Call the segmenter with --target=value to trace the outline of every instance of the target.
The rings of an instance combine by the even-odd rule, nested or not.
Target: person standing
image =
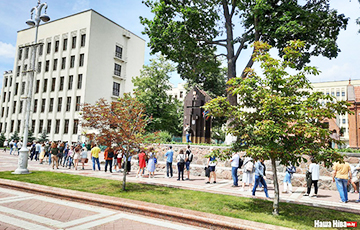
[[[87,155],[87,149],[88,148],[84,147],[83,146],[81,154],[80,158],[81,156],[82,170],[84,170],[84,166],[86,162],[87,163],[88,158],[87,157],[88,153]]]
[[[101,152],[100,148],[96,145],[98,144],[94,144],[93,148],[91,150],[92,159],[93,167],[94,172],[95,170],[95,163],[97,163],[99,172],[100,170],[99,154]]]
[[[52,169],[53,167],[53,170],[56,163],[56,168],[59,169],[58,166],[59,165],[58,158],[58,150],[56,142],[52,142],[51,147],[50,154],[51,152],[52,162]]]
[[[14,147],[14,142],[12,139],[9,144],[10,150],[10,156],[12,152]]]
[[[184,182],[184,171],[185,159],[185,155],[183,149],[180,149],[179,154],[177,157],[177,161],[178,173],[178,179],[176,180],[180,181],[180,175],[181,177]]]
[[[39,156],[40,162],[39,164],[43,164],[43,160],[45,157],[45,144],[43,143],[41,147],[40,158]]]
[[[309,166],[309,173],[311,173],[311,184],[310,182],[308,187],[307,185],[307,193],[303,195],[308,197],[311,191],[311,187],[313,183],[314,185],[314,189],[315,189],[313,197],[316,198],[317,198],[318,188],[318,183],[320,172],[320,168],[318,164],[317,163],[314,158],[311,158],[311,163]]]
[[[191,163],[193,159],[193,155],[190,148],[190,145],[188,145],[187,148],[185,155],[185,165],[187,173],[187,177],[186,180],[190,180],[190,163]]]
[[[265,182],[264,175],[265,172],[264,167],[262,163],[264,162],[263,158],[255,163],[255,182],[254,186],[252,190],[252,195],[255,196],[256,189],[259,183],[260,182],[261,182],[264,188],[264,191],[267,198],[269,198],[266,181]]]
[[[3,144],[4,150],[5,153],[8,146],[8,140],[6,139]]]
[[[18,154],[19,156],[19,152],[22,147],[23,142],[22,144],[21,140],[20,139],[18,143],[17,144],[17,148]]]
[[[294,174],[296,171],[296,169],[289,161],[289,165],[285,168],[286,173],[283,181],[284,187],[283,193],[292,193],[292,187],[291,180],[293,176],[293,172]]]
[[[41,150],[41,144],[38,142],[36,142],[35,149],[35,159],[36,161],[40,158],[39,157]]]
[[[192,143],[191,139],[190,141],[192,131],[190,125],[187,123],[185,127],[186,137],[186,142],[188,143]]]
[[[72,146],[71,145],[67,153],[67,160],[69,169],[71,169],[72,164],[73,166],[74,151],[74,147]],[[65,147],[68,148],[68,147],[69,146]]]
[[[232,187],[238,187],[238,176],[237,174],[239,166],[239,162],[240,158],[239,154],[235,152],[236,153],[233,153],[231,160],[230,159],[232,170],[232,175],[233,183]]]
[[[123,155],[119,147],[116,151],[117,157],[117,164],[119,169],[118,172],[121,172],[122,157]]]
[[[80,160],[81,149],[81,145],[79,144],[75,147],[74,152],[74,166],[75,170],[77,170],[78,164]]]
[[[169,150],[165,153],[166,161],[166,177],[169,178],[173,177],[173,171],[172,167],[173,157],[174,151],[172,150],[172,146],[169,146]]]
[[[333,167],[333,182],[336,182],[336,185],[341,199],[340,202],[345,203],[349,202],[348,201],[348,195],[347,186],[352,178],[350,165],[346,162],[342,163],[336,162]]]
[[[209,168],[210,174],[209,179],[208,177],[208,182],[206,182],[206,184],[210,184],[212,176],[213,178],[213,183],[216,183],[216,175],[215,171],[216,165],[216,158],[214,157],[209,157],[208,160],[207,164]]]
[[[109,170],[111,174],[112,172],[112,163],[114,155],[114,149],[112,147],[108,147],[104,152],[105,166],[105,172],[107,172],[107,167],[109,164]]]
[[[66,147],[64,142],[61,142],[59,145],[59,151],[58,156],[59,164],[61,165],[62,162],[65,149],[65,147]]]
[[[245,189],[245,185],[248,184],[249,186],[249,191],[251,188],[253,183],[254,173],[254,166],[253,159],[250,157],[245,157],[243,167],[243,174],[242,183],[243,181],[242,188],[241,187],[240,191],[246,191]]]
[[[142,149],[139,155],[138,154],[139,162],[139,168],[137,173],[136,178],[141,177],[142,177],[144,169],[145,169],[146,165],[146,155],[144,151]]]
[[[155,166],[155,159],[156,155],[154,151],[154,149],[152,146],[149,150],[149,156],[147,169],[149,173],[149,178],[154,178],[154,172],[156,167]]]

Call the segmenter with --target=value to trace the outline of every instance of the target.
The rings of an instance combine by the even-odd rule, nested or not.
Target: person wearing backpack
[[[190,148],[190,145],[188,145],[185,155],[185,164],[187,172],[187,176],[186,180],[190,180],[190,163],[191,163],[193,159],[193,155]]]
[[[105,166],[105,172],[107,172],[107,167],[109,164],[109,170],[111,174],[112,172],[112,163],[114,155],[114,149],[112,147],[108,147],[104,152]]]
[[[249,186],[249,190],[250,190],[253,184],[254,172],[254,166],[253,159],[250,157],[245,157],[243,167],[243,179],[242,177],[243,184],[241,189],[239,190],[242,191],[246,191],[245,189],[245,185],[248,184]]]
[[[179,154],[177,157],[178,174],[178,179],[176,180],[180,181],[180,175],[181,177],[184,182],[184,176],[183,178],[184,173],[185,157],[185,155],[183,149],[180,149]]]
[[[283,193],[292,193],[292,187],[291,180],[293,176],[293,172],[294,173],[296,172],[296,168],[289,162],[289,164],[286,168],[285,170],[286,172],[283,182],[284,184],[284,188]]]
[[[237,174],[239,166],[240,157],[238,153],[234,152],[230,161],[231,163],[232,171],[232,175],[233,183],[232,187],[238,187],[238,176]]]

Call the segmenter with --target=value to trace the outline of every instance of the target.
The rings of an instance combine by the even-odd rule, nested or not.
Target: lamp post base
[[[28,162],[29,152],[28,148],[24,145],[20,150],[19,152],[18,167],[12,174],[28,174],[31,172],[27,169],[28,165]]]

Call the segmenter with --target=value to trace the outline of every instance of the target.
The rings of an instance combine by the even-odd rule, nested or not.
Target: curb
[[[151,203],[101,195],[65,189],[46,186],[22,182],[3,179],[0,179],[0,187],[5,187],[36,194],[49,196],[92,205],[138,214],[182,223],[209,229],[244,229],[248,230],[265,229],[290,230],[290,228],[266,224],[223,216],[196,211],[156,204]]]

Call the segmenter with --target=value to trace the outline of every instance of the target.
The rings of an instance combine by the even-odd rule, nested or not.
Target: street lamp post
[[[23,139],[23,143],[22,147],[19,152],[18,164],[18,168],[12,173],[16,174],[27,174],[31,172],[27,169],[28,163],[29,151],[27,147],[28,139],[29,124],[30,116],[30,112],[32,97],[32,92],[34,76],[35,69],[36,53],[37,44],[38,28],[41,21],[46,22],[50,20],[50,17],[46,15],[47,3],[42,3],[38,0],[37,6],[31,9],[31,18],[25,22],[31,27],[35,27],[35,42],[32,46],[32,50],[31,69],[27,72],[29,72],[28,84],[28,88],[26,100],[25,122]],[[45,14],[41,14],[43,7],[45,10]],[[32,18],[34,14],[34,19]]]

